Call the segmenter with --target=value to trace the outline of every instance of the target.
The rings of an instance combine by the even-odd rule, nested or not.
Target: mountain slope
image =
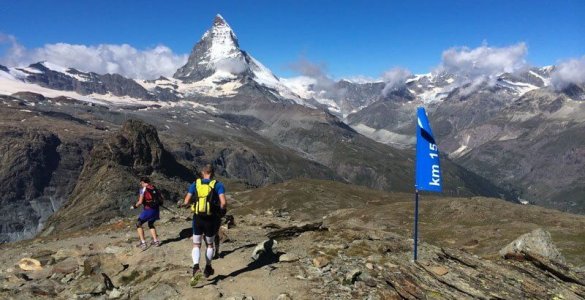
[[[414,143],[410,117],[418,105],[426,105],[437,141],[441,150],[456,162],[509,190],[514,190],[517,200],[583,214],[585,208],[582,163],[578,157],[584,146],[582,135],[584,110],[578,89],[555,90],[551,85],[551,73],[554,67],[544,67],[513,74],[502,74],[493,82],[485,81],[474,86],[468,84],[455,87],[447,93],[440,93],[449,87],[447,79],[440,85],[432,75],[408,79],[406,87],[419,96],[418,101],[407,102],[382,100],[376,102],[347,118],[349,124],[358,131],[381,142],[407,148]],[[440,87],[432,101],[424,104],[424,90],[432,86]],[[452,78],[451,83],[455,83],[458,78]]]

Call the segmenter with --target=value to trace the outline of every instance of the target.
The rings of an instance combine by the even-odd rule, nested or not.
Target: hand
[[[133,205],[129,208],[132,210],[136,209],[136,207],[137,206]]]

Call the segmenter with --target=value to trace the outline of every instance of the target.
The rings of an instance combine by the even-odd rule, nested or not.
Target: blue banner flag
[[[417,134],[416,157],[416,179],[415,188],[419,191],[425,191],[442,192],[442,181],[439,157],[439,151],[433,136],[431,128],[424,108],[420,107],[417,110]]]

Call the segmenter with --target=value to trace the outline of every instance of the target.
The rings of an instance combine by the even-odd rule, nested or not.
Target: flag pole
[[[418,212],[419,200],[419,196],[418,189],[415,189],[415,207],[414,226],[414,259],[415,263],[417,259],[417,255],[418,227]]]

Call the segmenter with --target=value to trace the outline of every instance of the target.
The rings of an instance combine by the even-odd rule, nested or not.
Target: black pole
[[[417,259],[417,255],[418,233],[418,213],[419,195],[418,190],[415,190],[415,207],[414,226],[414,261],[418,260]]]

